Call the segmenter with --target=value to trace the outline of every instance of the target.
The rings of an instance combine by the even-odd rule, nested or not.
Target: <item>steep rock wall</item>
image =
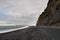
[[[51,26],[60,26],[60,0],[49,0],[49,1],[45,10],[44,11],[39,17],[36,25],[38,26],[42,25]]]

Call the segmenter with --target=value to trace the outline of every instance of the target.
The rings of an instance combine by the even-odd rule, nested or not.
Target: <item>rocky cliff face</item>
[[[49,1],[46,8],[43,13],[39,16],[37,23],[37,26],[43,25],[52,26],[60,26],[60,0],[49,0]]]

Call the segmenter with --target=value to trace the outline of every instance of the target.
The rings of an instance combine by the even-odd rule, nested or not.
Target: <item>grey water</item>
[[[18,26],[0,26],[0,31],[7,30],[18,28],[24,27],[26,25],[20,25]]]

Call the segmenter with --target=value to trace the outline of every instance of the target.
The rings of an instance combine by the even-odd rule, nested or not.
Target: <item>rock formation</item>
[[[49,0],[49,1],[46,8],[43,13],[39,16],[37,23],[37,26],[43,25],[50,26],[60,26],[60,0]]]

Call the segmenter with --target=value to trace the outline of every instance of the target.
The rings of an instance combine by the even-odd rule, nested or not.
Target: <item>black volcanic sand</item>
[[[44,29],[43,27],[45,26],[41,27],[36,27],[32,26],[34,27],[31,26],[31,27],[24,29],[11,32],[2,34],[0,34],[0,40],[60,40],[60,28],[58,28],[56,27],[57,28],[51,27],[47,27],[46,25]]]

